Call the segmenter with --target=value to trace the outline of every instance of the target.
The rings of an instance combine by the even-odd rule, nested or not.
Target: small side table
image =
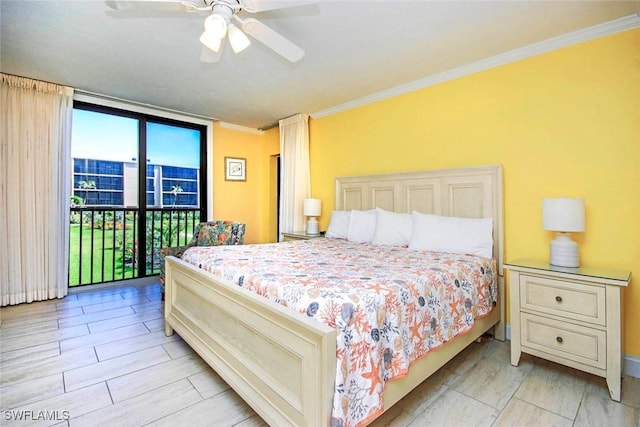
[[[318,238],[323,237],[323,233],[322,233],[318,235],[310,235],[305,233],[307,232],[303,231],[299,232],[282,233],[283,238],[283,242],[284,241],[307,240],[315,238]]]
[[[621,395],[622,350],[622,299],[621,288],[629,285],[631,271],[606,269],[586,266],[575,268],[556,267],[544,261],[528,259],[518,259],[503,265],[509,270],[511,339],[511,364],[517,367],[522,352],[530,354],[606,378],[611,398],[619,403]]]

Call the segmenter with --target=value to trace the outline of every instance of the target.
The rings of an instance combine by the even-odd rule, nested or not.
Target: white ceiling
[[[104,1],[92,0],[60,1],[0,0],[1,29],[0,68],[2,72],[63,84],[82,90],[208,117],[251,128],[262,128],[292,114],[317,112],[518,48],[588,27],[638,13],[639,1],[334,1],[320,0],[315,4],[264,12],[252,15],[305,50],[307,55],[298,63],[290,63],[255,40],[247,50],[235,55],[227,45],[220,63],[204,64],[199,61],[201,46],[198,39],[203,27],[203,17],[197,14],[175,13],[123,17],[114,13]]]

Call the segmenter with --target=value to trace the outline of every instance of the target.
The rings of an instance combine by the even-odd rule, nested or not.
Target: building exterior
[[[88,207],[103,206],[134,208],[138,206],[138,181],[137,162],[121,162],[97,159],[73,158],[73,196],[80,197],[83,201],[83,205]],[[146,178],[146,195],[147,207],[161,208],[166,207],[185,207],[194,208],[199,206],[199,168],[188,168],[184,167],[148,164]]]

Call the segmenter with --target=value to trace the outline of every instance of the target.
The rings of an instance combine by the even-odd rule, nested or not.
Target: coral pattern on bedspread
[[[495,260],[468,255],[415,251],[404,248],[351,243],[341,239],[322,238],[271,244],[190,248],[183,256],[183,260],[207,270],[217,276],[257,293],[338,330],[337,345],[337,367],[332,419],[333,426],[357,426],[372,419],[382,411],[383,387],[388,380],[404,376],[413,362],[455,337],[471,329],[476,318],[488,315],[497,302],[497,277]]]

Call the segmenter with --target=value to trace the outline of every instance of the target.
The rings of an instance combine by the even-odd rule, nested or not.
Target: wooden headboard
[[[472,167],[389,174],[343,177],[336,179],[336,193],[335,209],[340,210],[366,210],[378,207],[390,211],[409,213],[413,211],[448,216],[482,218],[493,217],[493,255],[497,262],[499,275],[503,276],[503,213],[502,190],[502,165],[489,165],[491,166]]]

